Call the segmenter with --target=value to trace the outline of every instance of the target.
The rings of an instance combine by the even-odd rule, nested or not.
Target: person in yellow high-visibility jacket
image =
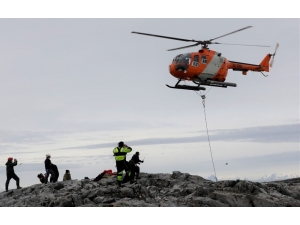
[[[122,186],[121,183],[122,183],[123,175],[123,170],[124,170],[129,173],[131,172],[130,168],[128,168],[128,165],[126,161],[126,154],[131,152],[132,150],[132,148],[128,146],[121,141],[121,142],[118,143],[118,147],[115,147],[113,151],[115,157],[117,170],[117,182],[120,187]],[[130,174],[129,175],[130,177]]]

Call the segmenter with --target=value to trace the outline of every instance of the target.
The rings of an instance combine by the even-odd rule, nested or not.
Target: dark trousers
[[[11,178],[13,178],[16,182],[17,187],[19,187],[19,180],[20,180],[18,176],[14,173],[15,174],[9,174],[7,175],[7,179],[5,185],[6,191],[8,191],[9,181],[10,183]]]
[[[123,178],[123,170],[126,170],[127,168],[126,164],[125,163],[126,161],[124,160],[122,161],[116,161],[117,173],[117,179],[118,183],[121,183]]]
[[[132,169],[130,165],[127,161],[123,160],[124,161],[116,161],[117,171],[117,180],[119,184],[119,186],[122,182],[125,183],[132,179],[131,174],[132,176]],[[126,173],[124,179],[123,178],[123,173],[124,169]]]
[[[134,163],[130,161],[128,163],[126,160],[125,164],[127,168],[125,177],[123,179],[123,183],[125,183],[129,181],[132,183],[134,181],[135,171],[134,167]]]
[[[137,164],[134,168],[134,170],[137,178],[138,176],[139,178],[140,168]]]
[[[52,178],[54,180],[55,180],[55,176],[56,178],[54,171],[51,169],[46,169],[45,182],[43,183],[47,184],[48,182],[48,178],[50,173]]]

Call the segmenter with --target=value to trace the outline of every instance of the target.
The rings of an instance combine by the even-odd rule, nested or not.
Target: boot
[[[18,186],[17,185],[17,189],[22,189],[22,187]]]
[[[119,187],[125,187],[123,186],[121,181],[119,181],[117,182]]]

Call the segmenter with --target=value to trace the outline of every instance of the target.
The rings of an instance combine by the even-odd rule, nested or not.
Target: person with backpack
[[[6,169],[7,179],[5,184],[6,192],[8,192],[8,189],[9,183],[12,177],[16,182],[17,188],[17,189],[21,189],[22,187],[19,186],[20,179],[19,178],[15,173],[14,170],[14,166],[16,166],[18,161],[17,160],[15,157],[14,162],[13,161],[12,163],[13,159],[12,157],[9,157],[7,163],[4,165],[6,165]]]
[[[49,154],[46,155],[46,160],[44,161],[46,173],[45,178],[45,182],[43,183],[47,184],[48,182],[48,178],[50,173],[52,178],[54,180],[55,180],[55,176],[56,178],[54,171],[52,170],[52,166],[51,159],[50,161],[51,155]]]
[[[136,174],[136,179],[140,179],[139,175],[140,171],[140,166],[139,168],[138,164],[143,163],[145,162],[143,160],[142,162],[139,158],[139,154],[140,156],[139,152],[136,152],[132,157],[132,159],[131,159],[134,163],[134,170]]]
[[[118,147],[114,147],[113,151],[115,158],[117,170],[117,182],[120,188],[121,187],[122,187],[123,174],[123,170],[125,170],[128,175],[130,176],[131,171],[126,160],[126,154],[131,152],[132,150],[132,148],[128,146],[121,141],[121,142],[118,143]]]

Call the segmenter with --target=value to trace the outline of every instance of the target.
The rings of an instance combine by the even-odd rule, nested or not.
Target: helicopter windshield
[[[176,56],[173,60],[173,62],[176,66],[176,70],[180,71],[181,70],[187,70],[188,67],[191,61],[191,54],[189,53],[185,54],[181,54]]]

